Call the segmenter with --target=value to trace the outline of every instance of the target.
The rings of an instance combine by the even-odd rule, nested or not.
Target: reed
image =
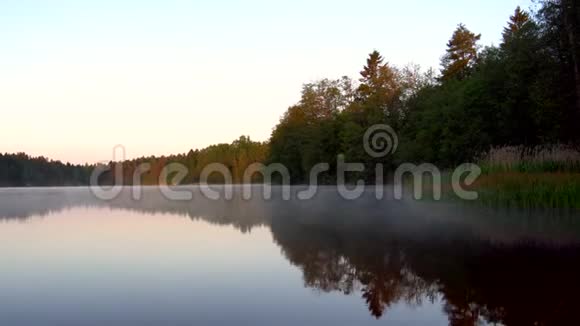
[[[493,148],[482,157],[479,161],[484,174],[498,172],[511,172],[534,173],[559,172],[580,173],[580,151],[573,146],[557,144],[557,145],[529,147],[519,146],[510,146]]]
[[[504,172],[484,175],[480,178],[476,184],[476,188],[479,192],[479,197],[482,202],[496,206],[520,207],[529,208],[571,208],[580,209],[580,173],[532,173],[510,172]]]
[[[533,208],[569,208],[580,209],[580,152],[572,146],[560,145],[554,145],[531,148],[521,146],[494,148],[484,155],[480,163],[483,174],[474,186],[479,192],[481,201],[496,206],[503,206]]]

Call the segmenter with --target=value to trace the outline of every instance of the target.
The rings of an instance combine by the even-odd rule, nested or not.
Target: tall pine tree
[[[510,16],[510,19],[508,23],[508,26],[504,28],[503,37],[503,42],[505,43],[509,42],[512,37],[520,32],[526,25],[530,23],[530,15],[526,12],[522,10],[520,6],[515,9],[514,15]]]
[[[368,57],[366,65],[361,72],[360,85],[358,91],[360,100],[367,109],[367,111],[374,111],[375,113],[387,116],[396,116],[400,107],[400,100],[403,92],[402,85],[402,77],[400,71],[387,63],[383,63],[383,59],[378,51],[373,51]],[[373,121],[376,123],[379,121]]]
[[[445,55],[442,59],[442,66],[443,66],[441,79],[444,81],[455,79],[461,80],[468,76],[470,72],[477,62],[478,54],[478,47],[477,43],[481,38],[481,34],[477,35],[468,30],[464,24],[460,24],[454,33],[447,45],[448,48]]]

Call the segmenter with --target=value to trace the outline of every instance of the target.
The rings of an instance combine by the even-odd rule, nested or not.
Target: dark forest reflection
[[[21,220],[72,207],[87,206],[107,207],[153,213],[167,213],[181,215],[219,225],[232,225],[244,233],[259,225],[269,226],[275,242],[289,261],[301,269],[305,286],[323,292],[337,292],[360,297],[372,316],[379,318],[389,313],[389,308],[398,303],[420,306],[423,302],[441,300],[451,325],[475,325],[479,323],[500,323],[508,325],[542,325],[579,324],[580,318],[574,309],[580,306],[580,230],[578,216],[547,211],[533,212],[497,211],[479,207],[468,207],[445,203],[373,201],[371,194],[353,202],[342,201],[331,189],[323,190],[316,200],[308,202],[254,199],[247,201],[237,197],[231,201],[210,201],[196,195],[194,202],[170,202],[152,188],[146,191],[141,201],[132,201],[127,193],[118,199],[107,203],[96,200],[85,190],[22,191],[18,194],[0,193],[0,219],[7,221],[17,218]]]
[[[338,291],[352,295],[359,290],[371,314],[377,318],[388,312],[389,306],[402,301],[419,306],[423,300],[433,300],[440,294],[445,302],[445,309],[451,325],[475,325],[480,320],[511,325],[551,325],[580,320],[574,311],[580,302],[578,296],[580,285],[577,276],[580,271],[580,248],[576,246],[552,247],[530,242],[510,245],[496,244],[484,241],[449,238],[445,240],[436,238],[414,239],[399,236],[388,231],[368,227],[353,230],[349,227],[330,227],[305,225],[286,218],[273,220],[272,229],[275,239],[281,246],[287,258],[302,269],[306,285],[325,292]]]

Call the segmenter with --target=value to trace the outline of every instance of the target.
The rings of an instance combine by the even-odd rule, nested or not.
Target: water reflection
[[[306,202],[277,200],[265,201],[256,197],[248,202],[237,196],[231,201],[208,201],[197,192],[194,202],[172,202],[167,200],[154,188],[148,188],[141,201],[131,200],[129,190],[113,202],[104,202],[94,199],[88,191],[79,189],[25,190],[0,190],[0,218],[6,222],[28,219],[75,207],[103,207],[149,213],[180,215],[218,225],[230,225],[245,233],[259,226],[267,226],[286,259],[301,270],[305,286],[324,293],[339,293],[359,297],[372,316],[379,318],[389,314],[389,309],[400,302],[419,307],[425,303],[441,300],[450,325],[475,325],[479,323],[499,323],[509,325],[543,325],[578,324],[580,320],[574,309],[579,306],[580,280],[580,229],[578,215],[549,211],[503,211],[445,203],[374,201],[371,193],[354,202],[342,201],[331,188],[324,189],[315,200]]]
[[[359,288],[372,316],[379,317],[388,312],[389,306],[402,300],[411,304],[421,304],[422,300],[432,300],[437,295],[442,295],[445,302],[445,309],[451,325],[475,325],[478,320],[482,319],[488,322],[499,322],[509,325],[554,325],[572,321],[580,321],[573,309],[578,306],[580,253],[577,246],[554,247],[531,242],[505,245],[478,239],[469,240],[464,237],[436,237],[414,238],[400,235],[385,228],[375,228],[370,225],[356,229],[346,227],[305,225],[285,218],[273,220],[272,230],[276,240],[281,246],[287,258],[302,269],[306,285],[325,291],[340,291],[349,295]]]

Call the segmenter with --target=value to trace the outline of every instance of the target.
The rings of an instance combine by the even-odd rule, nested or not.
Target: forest
[[[44,157],[32,157],[24,153],[12,154],[4,154],[0,153],[0,187],[42,186],[77,186],[88,185],[88,181],[93,167],[88,165],[82,166],[50,160]]]
[[[345,77],[339,80],[324,80],[304,85],[300,102],[288,110],[274,130],[270,142],[270,162],[284,162],[295,179],[305,180],[311,167],[318,162],[334,162],[337,154],[344,154],[347,161],[374,163],[361,146],[364,133],[373,124],[387,124],[397,131],[400,142],[398,152],[382,161],[392,167],[401,162],[430,162],[442,168],[450,168],[462,163],[482,160],[493,149],[519,146],[524,151],[545,147],[558,148],[576,145],[579,137],[578,123],[580,115],[579,24],[580,10],[574,1],[545,1],[533,15],[518,7],[505,25],[500,45],[481,48],[479,41],[482,36],[460,23],[451,36],[441,60],[441,70],[421,72],[420,67],[413,65],[397,67],[388,63],[381,54],[374,50],[369,56],[357,82]],[[363,177],[373,180],[372,171]]]
[[[322,178],[325,183],[335,183],[337,155],[343,154],[347,162],[383,163],[387,173],[403,162],[432,163],[443,169],[450,169],[461,163],[474,162],[482,165],[486,173],[481,184],[502,188],[496,183],[511,179],[516,184],[528,186],[542,180],[554,185],[541,188],[550,193],[565,182],[566,191],[580,194],[578,145],[580,138],[580,6],[575,0],[541,0],[529,12],[518,7],[506,20],[500,44],[482,47],[480,43],[481,35],[461,23],[451,34],[439,70],[425,70],[414,64],[399,67],[388,62],[388,55],[373,51],[369,54],[358,78],[323,79],[304,84],[299,101],[284,113],[267,142],[255,142],[244,136],[230,144],[220,144],[182,154],[165,157],[147,157],[124,162],[111,162],[110,167],[122,163],[124,175],[130,176],[137,165],[144,162],[151,163],[151,171],[143,176],[143,184],[156,184],[163,165],[177,161],[188,167],[189,174],[183,183],[196,183],[203,166],[214,162],[226,165],[234,177],[234,182],[240,182],[243,170],[251,163],[281,163],[289,169],[293,183],[307,183],[310,169],[317,163],[326,162],[332,167]],[[95,166],[75,166],[19,154],[13,155],[0,155],[0,185],[9,186],[48,185],[87,185],[89,172]],[[399,142],[397,153],[383,158],[373,158],[363,151],[363,136],[368,128],[377,124],[387,124],[397,131]],[[354,174],[350,177],[374,181],[374,169]],[[110,173],[102,182],[109,183],[114,178]],[[560,173],[559,179],[545,173]],[[131,178],[124,178],[125,183],[130,183]]]

